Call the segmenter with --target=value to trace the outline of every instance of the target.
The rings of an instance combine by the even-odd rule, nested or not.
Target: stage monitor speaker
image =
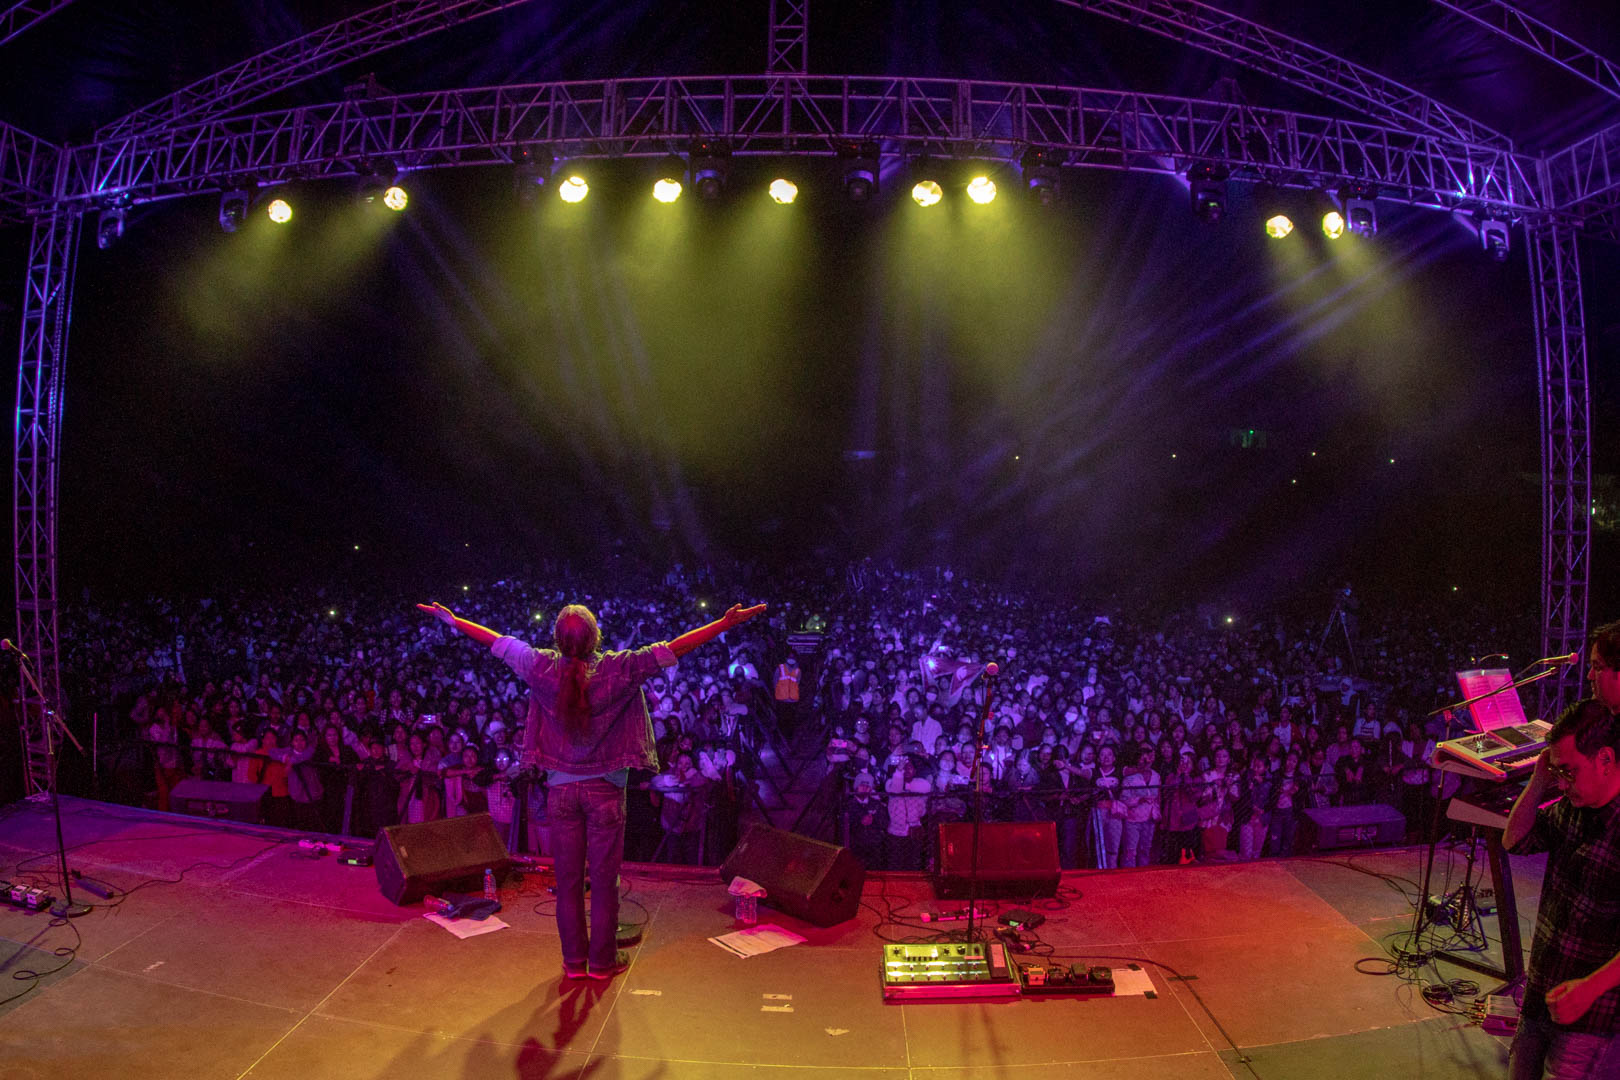
[[[1382,804],[1359,805],[1304,809],[1304,813],[1314,831],[1314,850],[1327,850],[1364,844],[1394,845],[1404,841],[1406,825],[1404,816],[1395,808]]]
[[[726,883],[739,876],[753,881],[766,889],[765,903],[806,922],[825,927],[853,918],[859,907],[866,870],[847,848],[759,824],[753,824],[720,868],[720,878]]]
[[[178,813],[261,825],[264,820],[264,807],[270,788],[263,784],[204,780],[189,778],[179,782],[170,792],[170,810]]]
[[[980,826],[977,895],[983,897],[1027,898],[1056,895],[1060,878],[1055,822],[985,823]],[[935,888],[939,898],[967,897],[972,866],[973,825],[969,822],[952,822],[939,825]]]
[[[509,853],[488,812],[415,824],[389,826],[379,830],[373,865],[381,894],[397,905],[413,904],[428,894],[446,891],[479,892],[485,869],[493,869],[498,877],[510,863]]]

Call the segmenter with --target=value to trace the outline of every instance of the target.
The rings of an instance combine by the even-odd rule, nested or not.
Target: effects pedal
[[[966,921],[969,917],[969,911],[967,907],[941,908],[931,903],[924,905],[920,917],[923,923],[936,923]],[[988,920],[993,913],[987,908],[975,906],[973,910],[973,918],[977,920]]]
[[[1081,965],[1067,967],[1057,964],[1029,964],[1016,966],[1025,996],[1060,996],[1103,997],[1115,994],[1115,985],[1111,968],[1096,966],[1089,967]]]
[[[43,911],[49,909],[55,898],[43,889],[16,883],[0,882],[0,899],[12,906],[24,911]]]
[[[1041,913],[1021,908],[1011,908],[999,915],[999,921],[1004,924],[1015,929],[1028,930],[1035,930],[1046,921],[1046,917]]]
[[[1511,1036],[1516,1033],[1521,1009],[1510,995],[1489,995],[1474,1002],[1471,1008],[1470,1016],[1488,1035]]]

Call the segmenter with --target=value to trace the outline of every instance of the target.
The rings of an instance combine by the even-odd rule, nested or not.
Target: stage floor
[[[1061,907],[1038,933],[1070,962],[1125,963],[1103,957],[1141,957],[1183,973],[1185,982],[1147,964],[1156,997],[887,1005],[880,995],[881,930],[896,938],[918,936],[879,913],[933,898],[921,875],[872,875],[858,918],[824,931],[763,908],[760,917],[807,936],[807,943],[742,960],[706,940],[737,928],[714,871],[627,865],[624,920],[646,922],[629,970],[609,982],[564,982],[544,879],[533,876],[502,888],[506,929],[463,940],[379,895],[372,871],[307,857],[287,835],[64,798],[64,825],[72,869],[130,892],[122,901],[67,924],[0,907],[0,972],[50,971],[31,992],[0,1006],[0,1080],[279,1078],[782,1078],[1098,1080],[1385,1077],[1474,1079],[1506,1076],[1506,1042],[1428,1006],[1408,982],[1356,971],[1357,959],[1382,955],[1378,940],[1411,924],[1409,901],[1372,871],[1418,879],[1424,852],[1409,848],[1346,857],[1064,874]],[[0,812],[0,879],[55,869],[49,805],[23,803]],[[1541,874],[1540,859],[1514,860],[1524,940],[1528,945]],[[0,1000],[31,984],[0,979]],[[1440,963],[1447,975],[1495,982]],[[71,960],[53,953],[77,944]]]

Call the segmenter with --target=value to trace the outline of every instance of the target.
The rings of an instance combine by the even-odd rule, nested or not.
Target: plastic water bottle
[[[424,896],[424,905],[432,911],[442,913],[448,910],[452,906],[449,901],[433,895]]]
[[[735,918],[744,925],[756,925],[758,917],[757,897],[750,895],[738,895],[735,899]]]
[[[486,868],[484,875],[484,899],[493,901],[498,899],[498,892],[495,877],[492,869]]]

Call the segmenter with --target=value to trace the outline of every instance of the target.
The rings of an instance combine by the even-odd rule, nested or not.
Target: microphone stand
[[[967,942],[974,942],[976,907],[978,896],[979,872],[979,847],[983,810],[984,784],[981,772],[981,761],[986,743],[986,728],[992,712],[995,682],[999,672],[999,666],[992,662],[985,667],[985,708],[979,719],[973,766],[971,772],[975,789],[973,826],[971,843],[968,903]]]
[[[51,910],[54,916],[73,919],[87,914],[93,909],[88,905],[74,903],[71,893],[71,880],[66,859],[61,817],[53,725],[60,728],[61,732],[83,753],[83,747],[52,709],[28,663],[27,654],[15,648],[18,658],[19,668],[39,703],[46,746],[48,775],[57,845],[58,860],[63,892],[63,901]]]

